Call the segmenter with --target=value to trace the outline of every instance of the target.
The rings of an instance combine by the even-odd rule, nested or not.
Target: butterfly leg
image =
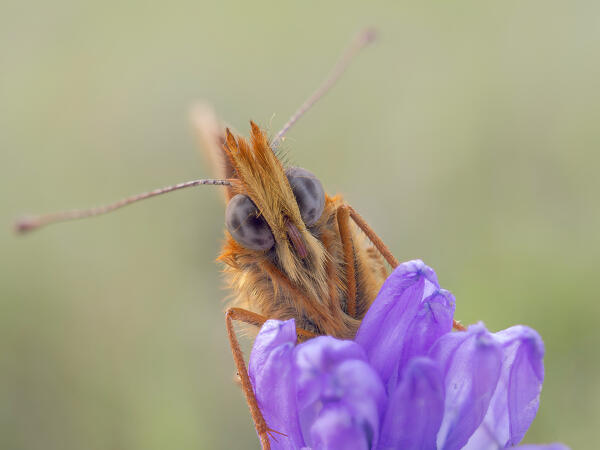
[[[349,214],[356,224],[361,229],[390,265],[392,268],[396,268],[399,264],[398,260],[393,256],[391,252],[383,242],[367,223],[352,207],[348,205]],[[456,330],[464,331],[467,329],[458,321],[453,319],[453,326]]]
[[[399,264],[398,260],[394,257],[392,253],[378,236],[371,228],[365,220],[350,206],[346,205],[348,209],[350,216],[360,229],[361,229],[390,265],[394,270]]]
[[[346,275],[347,291],[347,314],[356,319],[357,299],[357,291],[355,271],[355,263],[354,250],[350,228],[349,218],[351,209],[347,205],[342,205],[337,210],[337,221],[342,245]]]
[[[274,430],[270,430],[267,425],[258,405],[248,374],[243,354],[233,325],[233,321],[238,321],[260,327],[266,322],[267,318],[259,314],[243,309],[234,307],[227,310],[225,315],[226,321],[227,332],[234,361],[245,397],[258,434],[260,439],[263,450],[270,450],[269,433],[278,433]],[[314,334],[302,329],[297,329],[298,338],[303,340],[314,336]]]

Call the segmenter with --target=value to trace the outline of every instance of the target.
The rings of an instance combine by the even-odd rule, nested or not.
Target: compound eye
[[[298,167],[293,167],[285,171],[294,194],[303,220],[307,226],[311,226],[315,224],[321,216],[323,212],[325,203],[325,195],[323,187],[321,183],[314,174],[305,169]]]
[[[255,204],[245,195],[237,194],[227,203],[225,221],[227,229],[232,236],[239,244],[248,249],[265,251],[273,247],[275,241],[272,233],[265,219],[261,216],[259,211]]]

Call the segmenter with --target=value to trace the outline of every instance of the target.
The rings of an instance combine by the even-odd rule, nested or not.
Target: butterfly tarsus
[[[256,313],[241,308],[233,307],[228,309],[225,314],[227,332],[238,376],[239,376],[242,389],[245,395],[248,406],[255,425],[256,430],[259,436],[263,450],[270,450],[270,445],[269,436],[274,439],[270,434],[275,433],[286,437],[285,434],[269,428],[260,409],[251,383],[242,351],[232,322],[236,321],[260,327],[267,321],[266,317]],[[307,338],[315,335],[303,329],[297,328],[297,336]]]

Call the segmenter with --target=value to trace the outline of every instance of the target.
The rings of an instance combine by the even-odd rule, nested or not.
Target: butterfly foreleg
[[[240,308],[233,307],[227,310],[225,314],[227,332],[236,368],[245,397],[258,434],[260,439],[263,450],[267,450],[271,448],[269,438],[269,433],[279,433],[269,428],[260,410],[247,370],[243,354],[233,325],[233,321],[238,321],[255,326],[260,327],[267,321],[267,318],[259,314]],[[305,340],[315,335],[311,332],[297,328],[298,340]]]
[[[337,220],[340,237],[342,244],[347,290],[347,304],[346,309],[349,316],[356,318],[357,312],[357,290],[355,268],[355,261],[354,248],[350,226],[349,215],[350,208],[346,205],[342,205],[337,210]]]

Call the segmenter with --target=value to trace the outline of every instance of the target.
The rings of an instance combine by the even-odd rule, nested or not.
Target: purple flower
[[[249,373],[260,408],[270,428],[285,435],[275,435],[270,440],[273,449],[499,449],[518,445],[536,415],[544,374],[543,365],[544,345],[538,333],[525,326],[515,326],[497,333],[490,333],[482,323],[470,326],[466,332],[451,332],[455,303],[453,295],[440,288],[435,273],[420,260],[401,264],[386,281],[363,321],[354,341],[345,341],[326,336],[317,337],[297,346],[294,321],[269,320],[265,323],[256,339],[249,363]],[[559,450],[567,448],[560,443],[541,446],[521,445],[520,449]]]

